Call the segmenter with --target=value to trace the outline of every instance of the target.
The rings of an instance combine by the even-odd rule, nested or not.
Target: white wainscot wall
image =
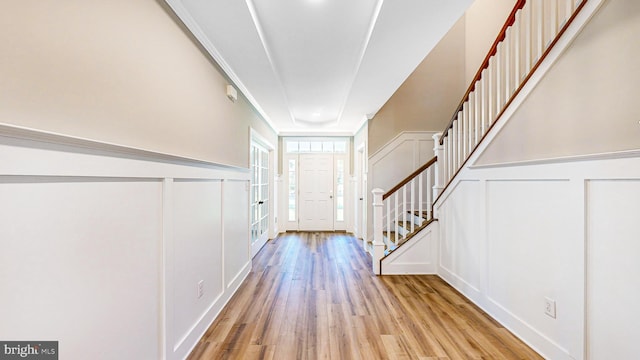
[[[101,144],[54,137],[56,142],[82,143],[83,146],[54,144],[45,135],[46,141],[0,136],[0,317],[0,338],[4,340],[59,340],[61,359],[184,359],[250,271],[248,209],[249,170],[220,166]],[[198,297],[198,284],[203,283],[202,296]]]
[[[640,251],[640,229],[637,225],[640,212],[640,157],[617,157],[613,156],[549,161],[545,163],[465,168],[435,206],[440,224],[438,274],[548,359],[631,359],[638,356],[637,341],[640,335],[637,325],[640,321],[640,287],[636,286],[640,273],[637,256]],[[545,298],[556,302],[556,319],[545,314]]]
[[[435,156],[433,151],[434,145],[432,137],[435,133],[433,132],[402,132],[374,154],[369,157],[369,173],[370,177],[369,182],[371,189],[376,188],[380,188],[386,191],[390,189],[409,175],[418,168]]]
[[[368,162],[368,177],[367,181],[368,191],[366,195],[370,204],[372,200],[371,189],[378,188],[388,191],[417,169],[435,156],[434,151],[434,142],[432,137],[436,132],[415,131],[417,132],[402,132],[369,157]],[[367,236],[371,241],[373,238],[373,229],[372,221],[373,217],[371,205],[367,209]]]

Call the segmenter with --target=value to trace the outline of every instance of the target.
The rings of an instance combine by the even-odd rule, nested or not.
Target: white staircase
[[[436,251],[437,241],[437,222],[431,208],[435,202],[498,121],[578,15],[592,0],[518,0],[510,15],[442,135],[434,135],[435,147],[435,157],[389,191],[373,189],[373,219],[374,235],[373,242],[366,245],[373,258],[373,270],[375,274],[424,273],[431,267],[435,254],[428,254],[423,251]]]

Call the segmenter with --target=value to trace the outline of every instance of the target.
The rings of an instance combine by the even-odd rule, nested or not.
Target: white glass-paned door
[[[251,239],[252,257],[257,252],[268,239],[269,221],[269,152],[256,144],[252,144],[250,162],[251,160],[251,201],[250,205],[251,219]]]

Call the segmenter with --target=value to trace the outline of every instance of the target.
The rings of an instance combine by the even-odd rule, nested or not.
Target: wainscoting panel
[[[224,269],[225,279],[225,284],[227,288],[231,287],[237,283],[238,279],[242,280],[248,273],[247,269],[250,265],[249,230],[249,221],[248,212],[244,211],[249,207],[248,183],[237,181],[224,181],[224,256],[226,260]]]
[[[638,342],[639,336],[638,324],[640,324],[640,286],[638,286],[640,243],[640,228],[638,223],[640,211],[640,180],[611,180],[589,181],[587,195],[588,202],[587,273],[587,319],[588,359],[636,359],[640,351]]]
[[[535,332],[538,337],[546,338],[559,344],[576,344],[580,342],[581,320],[583,312],[583,287],[579,280],[583,275],[583,247],[581,190],[575,191],[581,184],[575,184],[568,180],[487,180],[487,283],[486,296],[491,303],[508,315],[510,325],[522,332]],[[557,314],[555,319],[545,314],[545,298],[555,301]],[[563,347],[560,351],[568,355],[570,351]]]
[[[445,204],[438,209],[437,217],[439,221],[440,232],[439,261],[440,272],[448,281],[456,283],[460,287],[472,292],[479,292],[481,278],[483,239],[476,236],[481,233],[479,225],[483,218],[484,214],[479,197],[481,184],[477,181],[461,181]]]
[[[3,289],[0,298],[0,338],[4,340],[58,340],[63,358],[117,359],[184,359],[252,269],[249,257],[248,194],[249,170],[84,140],[20,129],[6,129],[0,125],[0,283]],[[202,281],[201,295],[197,284]]]
[[[7,340],[59,340],[61,357],[72,359],[116,359],[125,354],[131,358],[159,358],[160,312],[158,297],[160,290],[159,267],[162,191],[162,183],[157,180],[16,176],[0,176],[0,283],[2,287],[0,301],[0,338]]]
[[[191,333],[194,327],[210,307],[224,291],[222,275],[219,268],[214,264],[223,264],[222,227],[221,219],[222,211],[222,188],[220,180],[196,181],[182,180],[173,182],[173,281],[174,286],[173,297],[175,341],[174,347],[178,348]],[[202,296],[198,298],[198,284],[202,280]]]
[[[572,159],[553,159],[530,164],[511,164],[463,169],[435,206],[440,225],[438,274],[547,359],[573,359],[634,358],[638,352],[636,340],[639,336],[640,311],[636,310],[640,297],[636,284],[640,274],[637,257],[640,252],[638,222],[640,210],[640,157],[635,153],[622,153]],[[546,300],[555,303],[555,317],[545,314]]]

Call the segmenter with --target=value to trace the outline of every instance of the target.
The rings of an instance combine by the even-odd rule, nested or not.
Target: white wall
[[[8,340],[40,339],[60,341],[60,356],[71,359],[184,359],[206,329],[250,271],[248,219],[248,170],[222,166],[75,139],[2,127],[0,132],[0,282],[2,289],[0,300],[0,338]],[[204,279],[204,294],[197,298],[197,283]]]
[[[455,183],[449,187],[436,206],[440,227],[439,273],[442,277],[548,359],[631,359],[637,357],[637,347],[634,342],[640,335],[636,325],[640,319],[640,310],[634,305],[640,303],[640,293],[635,285],[640,274],[635,256],[640,250],[636,240],[640,238],[637,222],[640,199],[640,151],[633,157],[623,158],[616,154],[604,158],[560,159],[531,165],[480,166],[464,169]],[[557,315],[554,319],[544,313],[545,297],[556,301]],[[585,348],[589,349],[591,356],[586,357]]]
[[[433,149],[434,145],[432,137],[435,132],[427,131],[406,131],[401,133],[373,154],[370,155],[368,161],[368,190],[366,195],[370,205],[372,198],[371,191],[376,188],[380,188],[386,191],[390,189],[404,179],[414,171],[435,156]],[[367,234],[369,238],[373,238],[372,211],[372,207],[368,205],[367,224],[368,222]]]
[[[640,252],[640,227],[638,227],[638,214],[640,214],[640,179],[603,179],[588,181],[586,195],[587,203],[587,323],[588,359],[629,359],[638,357],[638,347],[640,312],[637,308],[640,301],[640,288],[637,284],[639,269],[637,256]]]

